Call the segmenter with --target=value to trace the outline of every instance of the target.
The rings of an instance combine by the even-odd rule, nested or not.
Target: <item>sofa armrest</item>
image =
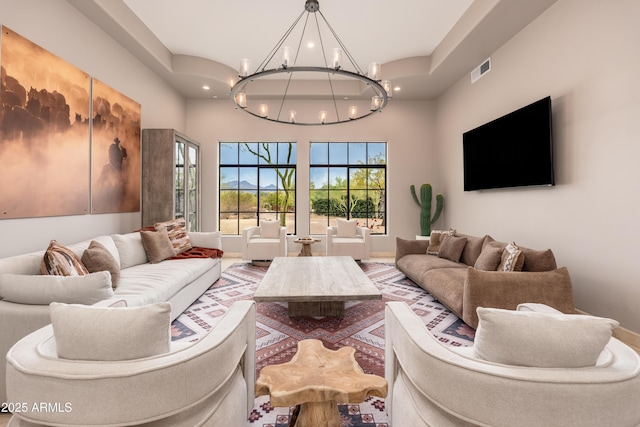
[[[571,313],[575,312],[570,276],[566,267],[550,271],[540,272],[508,272],[486,271],[478,270],[469,266],[464,286],[463,303],[463,321],[473,328],[478,327],[477,307],[488,307],[515,310],[520,303],[539,303],[547,305],[565,313]]]
[[[396,250],[395,259],[396,263],[401,258],[406,255],[411,254],[425,254],[430,240],[409,240],[396,237]]]

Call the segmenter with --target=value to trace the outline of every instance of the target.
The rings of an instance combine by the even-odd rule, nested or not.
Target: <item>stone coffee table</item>
[[[319,340],[309,339],[298,342],[298,350],[290,362],[277,365],[272,365],[262,368],[260,375],[256,382],[255,392],[256,396],[269,395],[272,406],[287,407],[300,405],[300,411],[295,427],[340,427],[340,416],[338,410],[338,403],[362,403],[368,395],[384,398],[387,394],[387,383],[385,379],[375,375],[365,374],[355,359],[355,349],[351,347],[343,347],[335,351],[327,350]]]
[[[259,302],[288,302],[288,316],[333,316],[340,317],[344,315],[345,302],[353,300],[379,300],[383,297],[379,290],[351,257],[347,256],[332,256],[328,257],[275,257],[254,295],[254,301]]]

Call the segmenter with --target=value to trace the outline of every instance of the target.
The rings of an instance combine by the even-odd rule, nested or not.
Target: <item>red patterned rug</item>
[[[256,378],[263,366],[286,362],[293,357],[299,340],[313,338],[321,340],[327,348],[332,349],[348,346],[355,347],[357,361],[366,373],[384,376],[384,302],[389,301],[402,301],[408,304],[437,338],[446,345],[461,346],[472,345],[475,331],[390,264],[370,262],[360,264],[362,269],[380,290],[383,296],[382,301],[347,302],[344,318],[326,317],[308,317],[288,318],[286,303],[258,303],[256,326]],[[237,263],[224,270],[220,279],[172,323],[173,341],[194,341],[211,328],[236,300],[251,299],[268,267],[256,267],[248,263]],[[388,426],[383,399],[373,398],[360,405],[339,405],[344,426],[361,427],[377,427]],[[289,418],[289,408],[272,408],[266,397],[256,399],[255,408],[247,426],[272,427],[287,427]]]

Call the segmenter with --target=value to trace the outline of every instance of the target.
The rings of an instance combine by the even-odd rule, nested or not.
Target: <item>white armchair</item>
[[[259,226],[250,227],[243,229],[242,240],[242,256],[243,260],[256,261],[271,261],[277,256],[287,256],[287,250],[286,227],[281,227],[278,221],[261,221]]]
[[[337,225],[327,227],[326,236],[326,256],[350,256],[355,260],[368,260],[370,257],[370,230],[366,227],[358,226],[355,220],[351,220],[337,219]]]
[[[254,403],[255,365],[255,303],[251,301],[238,301],[208,333],[195,343],[172,344],[168,353],[128,360],[93,361],[64,359],[59,357],[52,325],[46,326],[28,335],[13,346],[7,354],[7,386],[8,402],[21,402],[7,426],[92,426],[103,425],[178,426],[182,427],[227,425],[232,426],[246,425],[248,416]]]
[[[593,366],[571,368],[515,366],[486,361],[475,357],[474,347],[456,348],[443,345],[429,332],[416,314],[404,303],[388,302],[385,311],[386,339],[385,373],[389,388],[386,406],[394,426],[424,427],[429,426],[539,426],[637,426],[640,422],[640,407],[636,404],[640,390],[640,357],[634,350],[614,338],[610,338],[601,353],[596,353],[597,363]],[[518,332],[531,339],[526,330]],[[547,350],[544,345],[538,345],[542,353]]]

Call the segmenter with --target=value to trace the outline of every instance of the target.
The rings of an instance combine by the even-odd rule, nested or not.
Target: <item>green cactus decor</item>
[[[436,209],[432,218],[431,216],[432,194],[432,186],[427,183],[421,185],[420,192],[420,201],[417,197],[414,184],[410,186],[411,193],[415,202],[421,207],[420,219],[421,233],[424,236],[429,236],[431,233],[431,226],[439,217],[443,209],[444,199],[442,194],[436,194]]]

